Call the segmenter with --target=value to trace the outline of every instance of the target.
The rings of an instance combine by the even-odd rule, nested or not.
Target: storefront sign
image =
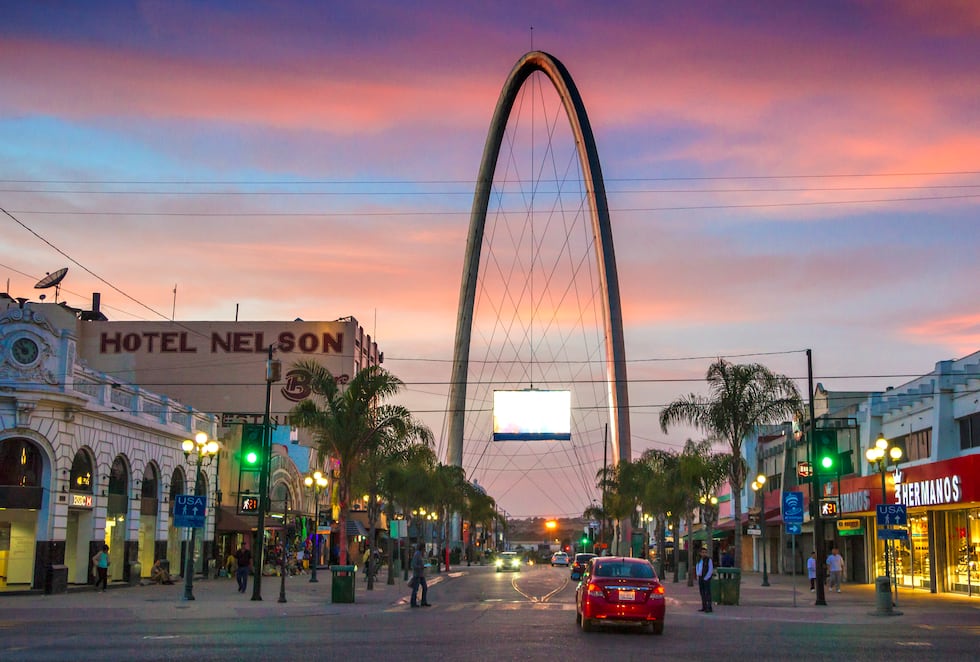
[[[847,513],[856,512],[864,512],[870,510],[871,504],[870,491],[865,489],[841,494],[840,501],[841,512]]]
[[[842,519],[837,522],[837,527],[838,531],[853,530],[861,529],[861,519]]]
[[[895,483],[896,502],[910,507],[933,506],[960,502],[962,498],[962,478],[958,475],[945,476],[936,478],[911,482],[903,482],[903,471],[895,471]]]
[[[93,508],[93,497],[89,494],[78,494],[72,493],[71,498],[70,507],[87,508]]]

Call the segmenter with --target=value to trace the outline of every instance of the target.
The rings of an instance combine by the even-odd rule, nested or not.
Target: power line
[[[19,209],[11,212],[16,214],[51,216],[157,217],[180,218],[271,218],[278,217],[301,218],[328,217],[377,217],[452,216],[469,215],[469,210],[439,210],[335,211],[323,211],[305,212],[281,211],[249,212],[245,211],[209,212],[144,211],[67,210],[63,211]],[[691,211],[737,209],[758,209],[784,207],[804,207],[846,205],[881,204],[903,202],[923,202],[973,199],[980,198],[980,194],[966,194],[943,196],[921,196],[840,200],[704,205],[609,208],[612,213],[637,213],[669,211]],[[516,208],[512,210],[499,210],[503,214],[519,214],[524,211]]]

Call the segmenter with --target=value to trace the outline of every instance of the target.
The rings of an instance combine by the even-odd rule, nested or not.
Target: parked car
[[[649,633],[663,634],[665,613],[665,591],[651,564],[645,559],[618,557],[597,557],[590,560],[576,591],[576,620],[584,632],[591,632],[595,626],[616,625],[628,625],[645,627]]]
[[[497,558],[495,562],[496,572],[509,571],[520,571],[522,562],[520,555],[515,552],[502,552]]]
[[[589,561],[597,556],[596,554],[588,553],[577,553],[571,565],[571,580],[577,580],[581,578]]]
[[[569,559],[568,554],[564,552],[557,552],[552,555],[551,559],[551,563],[552,567],[560,565],[564,566],[568,566],[570,562]]]

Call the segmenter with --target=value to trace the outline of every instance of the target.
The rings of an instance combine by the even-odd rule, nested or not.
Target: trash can
[[[350,565],[335,565],[330,567],[332,574],[332,578],[331,595],[333,603],[354,603],[354,584],[356,572],[356,566]]]
[[[683,580],[686,581],[688,572],[687,568],[688,568],[687,562],[683,561],[679,561],[677,565],[678,576],[679,580]]]
[[[715,569],[718,577],[718,603],[726,605],[739,605],[740,593],[741,570],[737,568],[725,567]]]

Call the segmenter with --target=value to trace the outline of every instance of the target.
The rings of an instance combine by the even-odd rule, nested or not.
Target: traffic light
[[[242,471],[259,471],[262,467],[263,451],[263,426],[254,424],[244,424],[242,427],[242,438],[240,458],[240,466]]]
[[[817,473],[826,475],[831,474],[836,474],[839,469],[839,457],[837,443],[837,436],[835,430],[817,430],[813,431],[815,467]]]

